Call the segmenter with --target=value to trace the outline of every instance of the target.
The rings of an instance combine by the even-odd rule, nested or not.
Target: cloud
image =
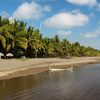
[[[50,6],[44,6],[44,11],[49,12],[52,10]]]
[[[97,1],[95,0],[66,0],[67,2],[78,5],[84,5],[93,6],[97,5]]]
[[[95,34],[88,33],[83,36],[86,38],[92,38],[99,37],[97,36],[99,35]]]
[[[28,2],[24,2],[23,4],[18,7],[14,13],[13,12],[12,18],[23,19],[38,19],[43,16],[44,12],[48,12],[52,10],[51,9],[50,7],[46,5],[47,6],[42,6],[37,3],[33,2],[29,3]]]
[[[82,36],[85,38],[97,38],[100,34],[100,27],[97,28],[97,29],[92,32],[86,33]]]
[[[73,4],[81,6],[86,6],[84,5],[91,7],[96,7],[98,11],[99,9],[100,11],[100,3],[96,0],[65,0],[68,2],[72,4]]]
[[[90,13],[90,15],[89,15],[91,18],[96,16],[95,15],[94,13]]]
[[[98,11],[100,11],[100,3],[98,3],[97,8],[98,6]]]
[[[89,21],[89,16],[86,15],[81,13],[80,11],[73,11],[75,12],[71,11],[73,12],[61,12],[56,14],[51,17],[50,17],[43,22],[43,23],[46,27],[59,29],[63,29],[75,27],[82,26],[86,25]]]
[[[72,32],[70,31],[60,30],[59,29],[57,33],[60,35],[67,36],[68,36],[72,34]]]
[[[8,18],[9,16],[9,15],[6,11],[2,11],[1,13],[0,11],[0,16],[2,16],[4,18]]]

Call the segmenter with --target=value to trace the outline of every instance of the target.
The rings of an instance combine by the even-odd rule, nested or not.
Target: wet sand
[[[66,68],[71,66],[76,67],[85,66],[87,64],[91,64],[100,63],[100,57],[76,57],[75,59],[75,57],[71,59],[67,59],[53,58],[44,58],[28,59],[11,59],[7,60],[9,59],[6,60],[0,59],[0,80],[12,78],[17,77],[29,75],[36,74],[46,71],[50,70],[49,69],[49,67],[54,68]]]

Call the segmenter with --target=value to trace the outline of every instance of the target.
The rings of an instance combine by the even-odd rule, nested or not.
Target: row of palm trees
[[[5,58],[6,58],[6,54],[11,53],[15,56],[13,57],[19,57],[23,56],[30,57],[63,57],[68,54],[72,55],[73,56],[98,56],[100,55],[100,51],[92,48],[90,47],[80,46],[80,44],[78,42],[74,43],[70,43],[68,40],[64,39],[65,40],[60,40],[58,36],[56,36],[52,38],[46,38],[48,37],[43,38],[38,29],[35,29],[31,26],[30,26],[26,28],[26,23],[22,22],[24,21],[15,20],[17,19],[13,20],[13,21],[6,18],[4,18],[0,17],[0,52],[3,53]]]
[[[10,52],[14,54],[15,52],[16,54],[18,48],[21,52],[21,50],[23,51],[24,49],[27,53],[27,57],[29,53],[30,57],[31,56],[30,51],[32,49],[38,49],[40,45],[39,42],[39,36],[40,38],[39,30],[35,30],[34,28],[30,26],[27,30],[26,27],[26,23],[17,20],[11,21],[10,20],[5,18],[4,20],[1,16],[0,18],[0,51],[5,55]]]

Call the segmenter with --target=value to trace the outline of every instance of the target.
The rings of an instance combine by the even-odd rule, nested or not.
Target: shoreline
[[[99,64],[100,62],[100,57],[74,57],[76,58],[68,59],[52,58],[43,58],[27,59],[16,59],[4,60],[0,60],[0,80],[8,79],[18,77],[24,76],[37,74],[41,73],[45,71],[49,71],[49,67],[54,68],[67,68],[71,66],[75,67],[79,67],[84,66],[91,64]]]

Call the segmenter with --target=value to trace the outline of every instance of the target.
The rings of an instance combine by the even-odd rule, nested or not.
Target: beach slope
[[[82,65],[85,66],[87,64],[89,64],[100,63],[100,57],[73,57],[72,59],[68,59],[52,58],[43,58],[27,59],[9,59],[5,60],[1,59],[0,62],[0,80],[7,79],[15,77],[17,77],[29,75],[40,73],[46,71],[50,70],[49,69],[49,67],[54,68],[66,68],[71,66],[76,67],[78,67]]]

